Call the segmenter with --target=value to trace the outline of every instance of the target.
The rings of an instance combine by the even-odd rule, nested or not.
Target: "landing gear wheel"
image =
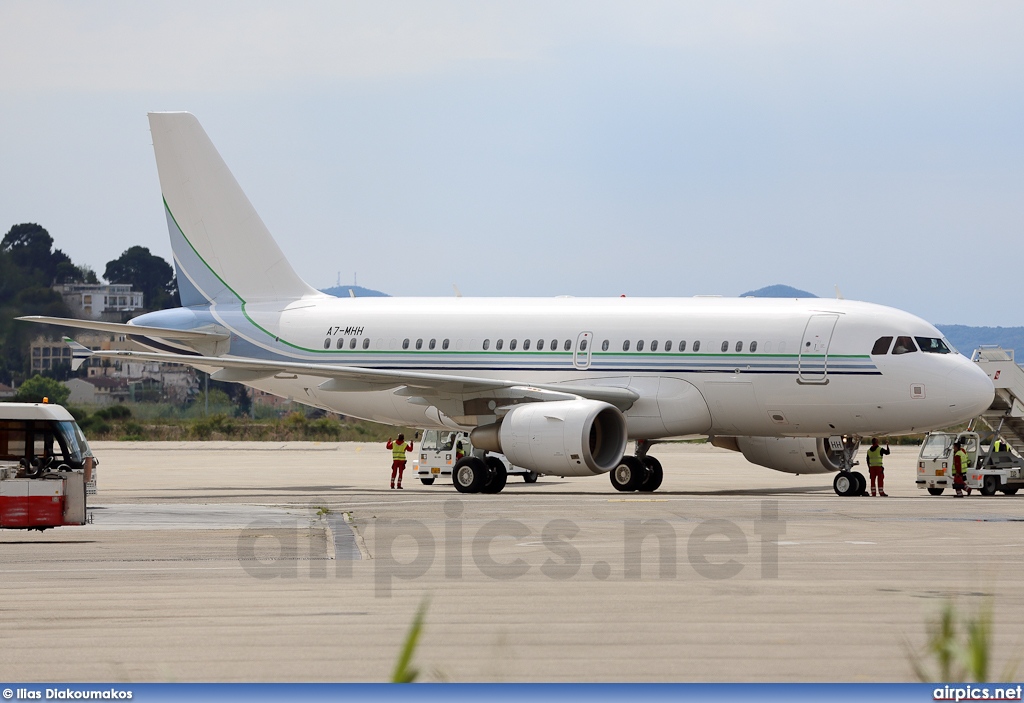
[[[495,494],[503,490],[507,482],[507,472],[503,463],[495,457],[487,456],[484,461],[489,471],[489,477],[487,481],[480,490],[484,493]]]
[[[930,487],[926,489],[930,495],[935,496],[941,496],[944,491],[944,487]]]
[[[656,458],[649,456],[644,456],[643,462],[647,470],[645,480],[641,482],[637,490],[641,492],[653,492],[659,488],[663,480],[663,469],[661,464]]]
[[[859,472],[853,471],[849,472],[851,477],[856,481],[857,485],[855,492],[852,495],[856,496],[867,495],[867,479]]]
[[[616,467],[610,473],[610,479],[613,486],[620,491],[628,492],[637,490],[646,477],[647,472],[646,468],[640,460],[633,456],[624,456]]]
[[[856,495],[859,484],[852,474],[855,472],[839,472],[836,476],[833,482],[833,488],[837,495],[845,497]]]
[[[985,496],[993,496],[999,489],[1000,481],[997,476],[985,476],[982,487],[980,489],[981,494]]]
[[[433,484],[435,479],[433,478],[421,478],[421,483],[424,485],[428,485],[428,486]]]
[[[539,475],[536,471],[530,471],[522,475],[525,483],[536,483],[538,479]]]
[[[478,493],[490,477],[490,471],[482,459],[474,456],[469,456],[459,460],[453,469],[452,476],[455,489],[463,493]]]
[[[1004,494],[1010,496],[1014,495],[1018,492],[1019,488],[1015,487],[1009,488],[1005,487],[1001,489]]]

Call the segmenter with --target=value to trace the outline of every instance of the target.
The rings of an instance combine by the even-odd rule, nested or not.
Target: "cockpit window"
[[[895,355],[910,353],[918,351],[912,338],[908,336],[898,336],[892,350],[892,354]]]
[[[948,354],[953,352],[941,338],[915,337],[917,343],[921,351],[928,353]]]
[[[893,338],[892,336],[883,336],[875,342],[871,352],[872,355],[882,355],[887,354]]]

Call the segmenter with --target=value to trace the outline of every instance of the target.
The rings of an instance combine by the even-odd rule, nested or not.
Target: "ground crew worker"
[[[455,441],[455,449],[456,461],[457,461],[465,457],[465,442],[460,436],[456,436],[457,438]]]
[[[396,489],[396,475],[397,477],[397,488],[402,490],[402,477],[406,464],[406,453],[414,450],[413,442],[405,443],[404,434],[399,434],[396,442],[389,438],[386,447],[392,451],[393,458],[390,488]]]
[[[885,449],[881,449],[878,438],[872,438],[872,442],[870,447],[867,451],[867,461],[869,469],[871,488],[871,496],[876,496],[876,480],[877,482],[878,495],[882,497],[888,497],[884,490],[884,470],[882,457],[891,453],[888,442]]]
[[[956,492],[955,497],[964,497],[962,492],[965,488],[968,496],[971,494],[971,488],[966,485],[966,473],[969,463],[969,457],[961,442],[957,440],[954,444],[953,469],[953,486]]]
[[[991,451],[994,452],[1004,452],[1010,450],[1006,442],[1000,439],[996,439],[993,443]]]

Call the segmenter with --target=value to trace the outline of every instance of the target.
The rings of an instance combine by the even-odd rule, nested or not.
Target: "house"
[[[142,292],[133,291],[131,284],[97,284],[70,283],[52,286],[60,294],[75,317],[81,319],[101,320],[113,322],[125,322],[130,318],[143,312],[144,297]]]
[[[131,399],[131,391],[128,383],[124,378],[108,377],[95,377],[86,379],[77,378],[71,379],[63,383],[71,390],[67,403],[71,405],[106,406],[123,403]]]

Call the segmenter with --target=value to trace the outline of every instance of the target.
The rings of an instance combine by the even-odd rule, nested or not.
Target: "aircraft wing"
[[[16,320],[91,330],[108,332],[116,334],[145,335],[176,340],[221,341],[229,339],[229,335],[227,331],[193,329],[185,330],[89,320],[84,320],[33,315],[14,318]]]
[[[127,358],[187,365],[204,369],[217,368],[210,376],[215,380],[244,383],[283,374],[305,375],[324,378],[319,387],[326,391],[357,392],[402,389],[399,394],[409,396],[451,396],[472,397],[507,391],[518,391],[540,400],[556,400],[580,397],[607,402],[623,410],[627,410],[640,395],[628,388],[577,384],[533,384],[515,380],[494,379],[438,373],[283,361],[272,361],[242,357],[222,356],[202,356],[153,352],[121,351],[91,351],[71,340],[64,339],[73,348],[73,359],[78,365],[89,356],[104,358]]]

